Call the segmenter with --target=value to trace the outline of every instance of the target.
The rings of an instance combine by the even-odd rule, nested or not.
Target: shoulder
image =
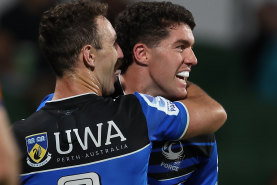
[[[30,132],[37,129],[41,129],[43,127],[48,127],[49,129],[49,124],[45,124],[46,120],[46,119],[49,120],[49,117],[45,114],[48,114],[44,112],[46,111],[39,110],[41,111],[35,112],[25,119],[20,120],[13,123],[12,125],[12,129],[15,134],[26,133],[30,131]],[[50,123],[48,121],[46,122]]]
[[[160,96],[155,97],[145,94],[137,93],[137,91],[134,95],[137,97],[141,104],[143,108],[149,108],[147,107],[153,108],[162,112],[163,112],[168,115],[178,115],[180,110],[186,110],[187,113],[187,109],[186,108],[182,103],[178,102],[172,102],[167,99]]]

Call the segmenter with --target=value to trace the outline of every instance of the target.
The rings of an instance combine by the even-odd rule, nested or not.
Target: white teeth
[[[189,77],[189,71],[184,71],[179,73],[176,75],[187,78]]]

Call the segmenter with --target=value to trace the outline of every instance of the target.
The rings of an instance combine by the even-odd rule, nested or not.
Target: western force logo
[[[185,156],[184,155],[184,151],[182,143],[179,141],[167,141],[162,148],[162,153],[166,159],[172,160],[175,162],[166,162],[162,161],[160,165],[165,168],[171,171],[179,171],[181,163]]]
[[[182,157],[184,153],[183,147],[181,142],[179,141],[167,141],[162,148],[162,153],[167,159],[172,160],[180,160]],[[172,150],[173,145],[177,146],[176,147],[179,151]]]
[[[47,152],[48,147],[48,143],[47,134],[45,131],[44,133],[40,133],[28,136],[24,139],[26,140],[27,152],[29,156],[28,158],[27,156],[27,164],[32,167],[40,167],[48,163],[51,158],[51,153],[50,155],[49,151],[46,159],[42,161],[42,160],[45,156]]]

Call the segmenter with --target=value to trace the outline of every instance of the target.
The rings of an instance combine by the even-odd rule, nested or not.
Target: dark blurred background
[[[228,119],[225,125],[216,133],[219,155],[219,184],[226,185],[277,185],[277,131],[277,89],[277,0],[170,0],[174,3],[181,4],[191,11],[195,18],[197,25],[194,31],[196,42],[194,49],[198,59],[198,65],[193,68],[190,79],[199,85],[224,106],[228,114]],[[54,77],[49,67],[42,59],[37,46],[38,25],[41,13],[55,2],[53,0],[0,0],[0,78],[3,92],[4,102],[12,122],[26,117],[34,111],[44,96],[54,91]],[[113,18],[117,12],[123,9],[126,4],[136,0],[101,0],[109,3],[111,8],[109,16]]]

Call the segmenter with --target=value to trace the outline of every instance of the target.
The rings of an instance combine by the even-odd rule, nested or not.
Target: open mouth
[[[178,78],[184,80],[189,77],[189,71],[182,71],[184,72],[180,72],[175,76]]]

